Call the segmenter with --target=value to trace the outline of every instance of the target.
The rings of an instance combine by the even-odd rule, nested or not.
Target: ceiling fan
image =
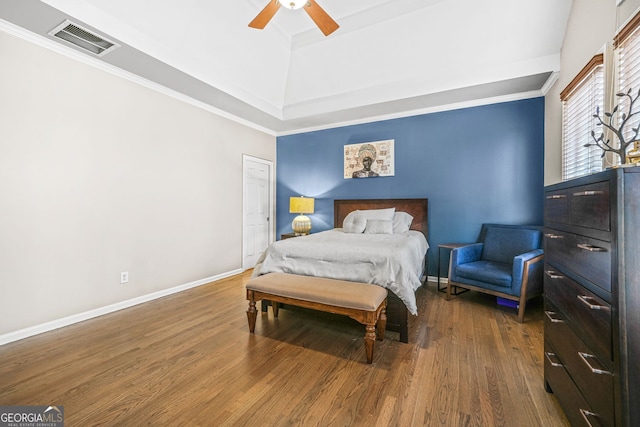
[[[279,9],[282,6],[292,9],[298,9],[303,7],[307,13],[323,33],[327,36],[340,27],[314,0],[270,0],[263,10],[249,23],[249,27],[259,29],[263,29],[268,23]]]

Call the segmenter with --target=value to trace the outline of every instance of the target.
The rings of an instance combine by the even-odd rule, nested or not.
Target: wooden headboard
[[[395,207],[397,211],[403,211],[413,216],[413,221],[410,229],[420,231],[428,238],[428,199],[352,199],[348,200],[334,200],[334,227],[340,228],[346,215],[355,210],[379,209]]]

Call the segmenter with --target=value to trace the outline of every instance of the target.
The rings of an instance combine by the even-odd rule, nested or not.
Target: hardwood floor
[[[244,285],[249,277],[249,272],[118,312],[0,347],[0,405],[64,405],[66,426],[120,425],[195,426],[283,425],[320,426],[569,426],[553,395],[545,392],[543,382],[543,317],[541,300],[533,300],[527,311],[525,324],[517,323],[515,310],[496,307],[493,297],[469,292],[447,302],[432,282],[417,292],[419,316],[410,318],[409,344],[399,343],[397,333],[387,332],[384,342],[376,342],[373,365],[366,365],[362,325],[347,318],[301,310],[282,310],[275,321],[271,313],[258,315],[255,334],[248,332]]]

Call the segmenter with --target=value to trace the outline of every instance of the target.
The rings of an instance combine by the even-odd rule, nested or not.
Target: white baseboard
[[[209,277],[185,284],[155,292],[99,308],[48,322],[5,334],[0,335],[0,345],[6,344],[73,324],[114,312],[176,293],[242,273],[242,269],[237,269],[232,271]]]

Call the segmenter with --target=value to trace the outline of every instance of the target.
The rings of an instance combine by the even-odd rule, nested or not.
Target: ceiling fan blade
[[[263,10],[249,23],[249,27],[259,29],[263,29],[269,22],[273,17],[280,7],[280,3],[276,0],[270,0]]]
[[[307,5],[303,8],[311,18],[316,24],[323,33],[327,36],[339,28],[339,25],[313,0],[308,0]]]

